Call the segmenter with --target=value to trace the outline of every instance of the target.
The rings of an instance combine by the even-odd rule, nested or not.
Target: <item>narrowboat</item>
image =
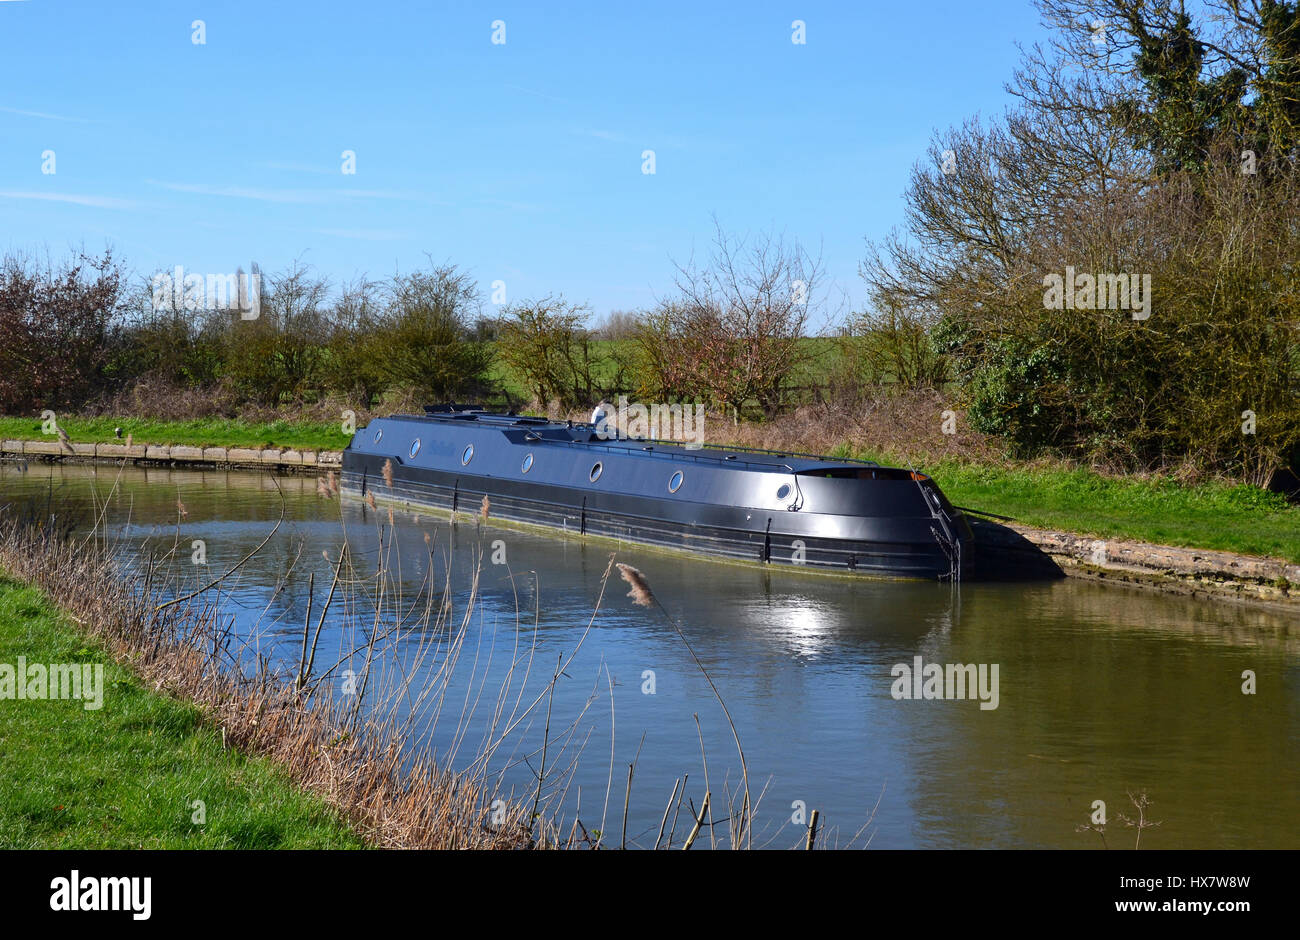
[[[926,474],[865,461],[735,447],[699,446],[628,436],[589,424],[491,412],[461,405],[425,406],[424,414],[398,414],[374,420],[355,434],[343,457],[341,491],[345,497],[453,513],[479,513],[486,496],[489,518],[542,527],[581,537],[595,537],[757,564],[889,579],[960,580],[968,567],[972,535],[969,523]]]

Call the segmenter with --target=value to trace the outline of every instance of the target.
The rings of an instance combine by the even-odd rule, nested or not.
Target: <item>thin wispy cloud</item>
[[[309,230],[316,234],[339,238],[369,241],[394,241],[406,239],[412,237],[407,233],[398,231],[381,229],[329,228],[319,228]]]
[[[576,127],[571,129],[571,133],[577,136],[593,138],[621,144],[634,144],[638,146],[646,146],[664,150],[685,150],[702,142],[695,139],[689,139],[677,135],[652,133],[635,139],[624,134],[602,128]]]
[[[11,199],[59,202],[95,208],[125,209],[134,207],[135,203],[114,197],[33,191],[0,191],[0,199]]]
[[[36,111],[0,106],[0,112],[27,117],[65,122],[82,123],[92,123],[94,119]],[[7,0],[0,0],[1,3]]]
[[[536,212],[545,211],[546,207],[539,204],[492,198],[481,199],[483,205],[523,212]]]
[[[350,199],[396,199],[418,201],[430,201],[420,194],[402,191],[340,188],[335,189],[319,188],[314,189],[296,188],[265,188],[195,183],[183,183],[147,180],[148,183],[171,191],[216,197],[289,204],[318,204]]]
[[[561,103],[569,104],[573,103],[568,99],[562,98],[532,89],[512,84],[503,84],[505,88],[541,98]]]
[[[268,161],[256,164],[264,168],[293,172],[308,173],[316,175],[339,175],[339,167],[321,166],[300,163]]]
[[[227,185],[177,183],[149,180],[148,183],[174,192],[279,203],[308,203],[325,201],[325,194],[319,191],[284,189],[264,189]]]
[[[617,133],[601,129],[579,129],[575,133],[583,136],[587,136],[599,139],[622,143],[627,141],[627,138]]]

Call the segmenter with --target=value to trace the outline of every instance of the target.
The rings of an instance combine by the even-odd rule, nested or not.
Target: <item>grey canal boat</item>
[[[478,512],[486,496],[492,518],[550,528],[581,536],[593,536],[747,562],[881,578],[959,580],[970,564],[971,528],[928,475],[865,461],[731,447],[691,447],[672,442],[628,437],[587,424],[488,412],[464,406],[426,406],[424,414],[398,414],[374,420],[355,434],[343,457],[342,490],[346,496],[451,512]]]

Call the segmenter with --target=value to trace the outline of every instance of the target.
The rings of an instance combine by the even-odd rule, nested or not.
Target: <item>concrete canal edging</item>
[[[1045,566],[1054,566],[1064,576],[1157,589],[1169,593],[1262,603],[1300,613],[1300,565],[1279,559],[1245,555],[1206,549],[1177,547],[1116,538],[1105,539],[1061,531],[1041,529],[1013,523],[992,523],[981,519],[974,526],[980,546],[990,557],[985,562],[995,569],[1004,563],[1011,573],[1029,570],[1043,573]]]
[[[227,447],[200,447],[184,445],[122,444],[62,442],[58,441],[2,440],[0,444],[0,457],[34,459],[49,461],[150,463],[184,466],[226,467],[244,469],[267,469],[279,472],[295,472],[321,470],[336,470],[342,467],[342,451],[300,450],[289,448],[266,449]]]

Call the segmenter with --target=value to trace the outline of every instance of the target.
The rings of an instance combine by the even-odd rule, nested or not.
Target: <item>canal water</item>
[[[629,765],[634,764],[625,831],[628,846],[653,846],[675,788],[687,796],[666,824],[679,846],[707,787],[712,793],[714,839],[726,845],[726,798],[742,781],[736,743],[701,665],[729,710],[745,756],[756,812],[753,844],[785,848],[802,843],[811,810],[821,814],[820,844],[890,848],[1102,848],[1102,835],[1077,829],[1105,802],[1107,846],[1132,849],[1136,833],[1120,816],[1138,817],[1128,793],[1148,797],[1141,848],[1300,848],[1300,620],[1287,614],[1066,580],[950,586],[832,579],[727,565],[617,545],[525,533],[478,519],[453,527],[445,517],[373,509],[321,491],[315,478],[232,472],[0,463],[0,504],[31,504],[100,528],[130,566],[164,559],[178,588],[193,590],[232,568],[283,522],[261,551],[214,589],[248,659],[261,653],[288,676],[297,668],[310,593],[315,626],[345,539],[350,582],[338,591],[322,629],[316,668],[337,700],[356,691],[368,655],[371,666],[361,705],[409,721],[413,738],[445,765],[465,770],[491,740],[488,769],[503,793],[532,802],[546,744],[541,805],[620,845]],[[925,687],[898,673],[926,664],[970,664],[985,671],[964,697],[925,697]],[[616,570],[606,579],[611,554],[641,571],[662,608],[636,605]],[[1243,694],[1246,672],[1254,675],[1255,694]]]

